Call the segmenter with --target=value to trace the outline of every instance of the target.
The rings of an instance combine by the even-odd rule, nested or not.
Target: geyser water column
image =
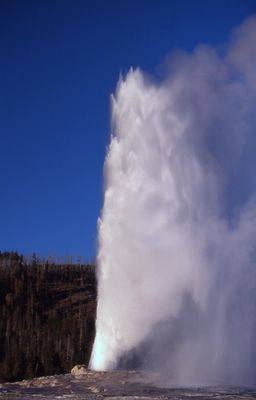
[[[113,99],[113,134],[105,166],[106,184],[104,208],[99,227],[99,300],[97,320],[97,333],[93,356],[92,366],[97,369],[106,369],[115,367],[119,357],[122,353],[131,349],[148,335],[156,318],[160,320],[178,313],[183,294],[193,280],[191,262],[194,263],[195,275],[201,274],[201,257],[196,243],[196,232],[191,231],[186,216],[191,201],[201,192],[202,172],[193,154],[187,155],[187,150],[183,138],[186,121],[178,118],[175,112],[170,112],[172,99],[164,89],[147,86],[140,71],[130,71],[125,81],[119,83],[116,99]],[[195,241],[193,248],[190,252],[184,251],[184,246],[191,240]],[[161,284],[168,279],[168,285]],[[203,293],[199,301],[203,301]],[[173,226],[178,226],[174,232]],[[171,266],[169,262],[171,256],[172,261]],[[198,206],[201,201],[198,197]]]
[[[105,191],[103,211],[98,224],[99,238],[98,267],[98,303],[95,341],[90,365],[92,369],[103,370],[116,368],[121,357],[133,350],[142,348],[147,350],[139,352],[143,366],[164,371],[166,378],[178,383],[240,382],[255,381],[256,351],[255,265],[256,209],[254,200],[255,186],[255,144],[256,52],[252,38],[256,36],[256,23],[254,17],[244,23],[234,36],[227,52],[221,59],[212,48],[199,46],[192,55],[185,54],[175,55],[170,61],[170,71],[162,82],[152,82],[139,70],[131,70],[118,84],[116,95],[112,99],[112,136],[105,163]]]

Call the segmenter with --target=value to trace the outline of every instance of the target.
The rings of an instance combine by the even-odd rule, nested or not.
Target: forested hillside
[[[0,253],[0,381],[14,380],[38,376],[69,372],[72,366],[79,363],[88,364],[95,332],[96,288],[95,267],[91,265],[64,263],[59,263],[48,260],[39,260],[36,256],[26,259],[21,255],[13,252]]]

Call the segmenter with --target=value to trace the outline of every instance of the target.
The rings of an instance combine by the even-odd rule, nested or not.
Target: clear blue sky
[[[128,70],[130,66],[139,66],[152,73],[170,51],[179,48],[190,50],[199,42],[218,44],[226,39],[231,28],[256,11],[256,0],[117,0],[90,1],[86,0],[22,0],[0,0],[0,7],[0,233],[0,250],[15,250],[28,254],[34,252],[46,256],[50,254],[58,256],[70,255],[85,258],[94,258],[96,252],[97,220],[103,201],[102,171],[105,152],[109,139],[109,95],[114,89],[120,73]]]

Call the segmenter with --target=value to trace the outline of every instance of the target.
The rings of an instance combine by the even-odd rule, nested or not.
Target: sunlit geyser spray
[[[256,101],[256,48],[252,39],[256,37],[256,20],[252,17],[237,30],[226,54],[220,57],[212,47],[200,46],[191,54],[174,55],[169,62],[170,71],[160,83],[151,81],[139,70],[132,70],[119,82],[115,96],[112,100],[112,136],[105,163],[105,188],[104,205],[98,226],[99,238],[98,267],[98,303],[95,341],[90,366],[97,370],[115,369],[133,354],[140,359],[140,367],[160,370],[165,379],[177,383],[240,383],[255,382],[256,370],[256,282],[255,264],[256,210],[254,196],[256,183],[254,178],[256,141],[255,136],[256,122],[254,108]]]

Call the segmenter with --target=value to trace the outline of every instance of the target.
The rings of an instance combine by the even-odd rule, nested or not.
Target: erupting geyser
[[[134,362],[142,367],[161,371],[166,381],[179,384],[204,383],[256,383],[256,205],[254,196],[256,187],[256,45],[256,18],[251,18],[234,32],[224,54],[220,55],[212,48],[199,45],[192,54],[180,53],[169,58],[167,76],[160,82],[152,81],[139,70],[132,70],[119,82],[116,94],[112,101],[112,137],[105,163],[105,191],[104,206],[99,224],[97,332],[90,366],[97,370],[113,369]]]

